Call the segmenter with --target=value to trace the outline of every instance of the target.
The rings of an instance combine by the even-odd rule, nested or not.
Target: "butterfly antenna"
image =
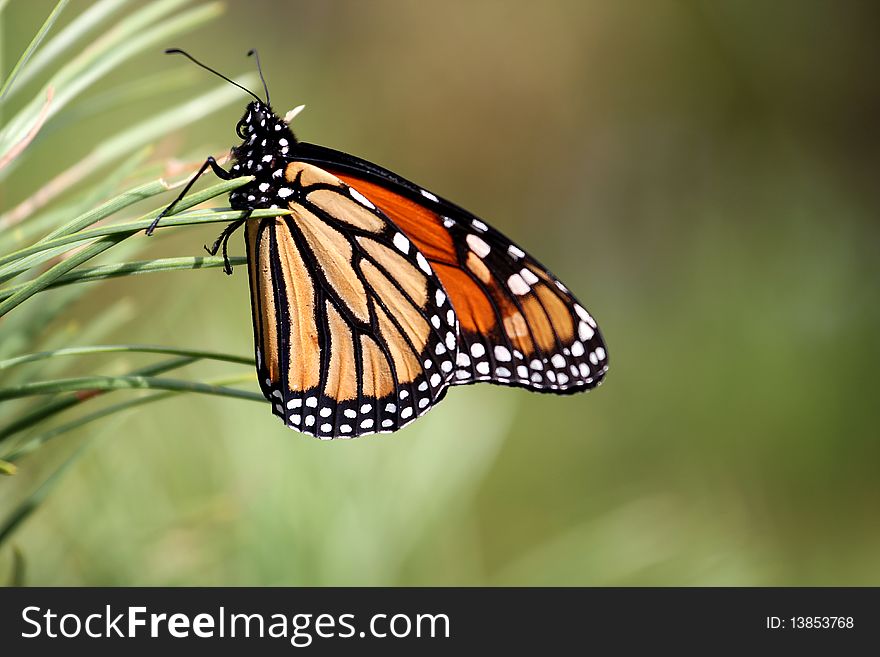
[[[262,71],[260,60],[258,53],[256,49],[252,49],[247,52],[248,56],[254,56],[256,60],[257,67],[259,75],[263,85],[266,97],[266,105],[270,107],[270,99],[268,87]]]
[[[174,48],[164,50],[165,54],[181,54],[200,67],[223,79],[233,85],[241,89],[253,97],[258,101],[262,103],[263,101],[255,94],[253,92],[210,67],[199,61],[188,53],[180,49]],[[267,101],[265,105],[269,105]]]

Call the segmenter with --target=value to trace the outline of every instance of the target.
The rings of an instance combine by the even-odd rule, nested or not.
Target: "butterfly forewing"
[[[260,383],[275,412],[290,427],[321,438],[350,437],[380,431],[394,431],[426,412],[442,398],[453,375],[458,335],[458,320],[443,288],[424,255],[367,197],[320,168],[296,161],[286,166],[278,196],[288,201],[290,216],[249,222],[246,235],[250,269],[255,338]]]
[[[592,316],[546,268],[499,232],[457,206],[373,164],[321,147],[302,144],[302,152],[323,163],[382,210],[413,242],[428,259],[449,296],[460,326],[454,384],[464,384],[484,381],[555,393],[578,392],[598,385],[608,368],[608,356],[604,342]]]

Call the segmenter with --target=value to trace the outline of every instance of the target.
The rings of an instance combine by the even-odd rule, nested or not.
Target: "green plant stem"
[[[16,469],[15,462],[40,447],[53,438],[99,420],[135,407],[165,400],[178,396],[178,392],[166,391],[139,397],[110,405],[61,425],[52,428],[33,437],[4,457],[11,468]],[[229,377],[219,379],[215,379],[205,382],[211,385],[217,386],[226,391],[226,386],[247,382],[253,380],[253,375]],[[265,401],[261,396],[258,400],[255,396],[252,401]]]
[[[51,358],[70,356],[103,354],[112,353],[147,353],[183,356],[195,359],[205,359],[254,366],[254,358],[238,356],[217,352],[151,345],[131,344],[115,344],[113,345],[101,345],[81,347],[73,347],[28,354],[0,361],[0,370],[23,364]]]
[[[86,401],[94,396],[103,393],[96,390],[94,395],[71,394],[60,396],[41,404],[33,410],[23,415],[0,429],[0,445],[12,436],[63,411]],[[183,367],[196,362],[198,358],[188,357],[180,357],[153,364],[134,370],[129,374],[152,376]]]
[[[17,78],[21,71],[45,37],[69,1],[70,0],[60,0],[30,43],[0,88],[0,102],[4,99],[16,78]]]
[[[119,277],[151,273],[186,270],[221,268],[225,263],[222,257],[212,256],[210,257],[188,257],[148,260],[97,266],[88,268],[82,268],[59,277],[44,289],[52,289],[72,284],[90,282]],[[0,290],[0,301],[12,296],[28,284],[22,284]],[[229,257],[230,266],[241,266],[247,264],[247,259],[243,257]]]
[[[123,234],[131,235],[149,227],[154,219],[164,208],[158,208],[146,214],[136,221],[109,225],[59,236],[45,240],[0,257],[0,274],[7,274],[5,265],[17,261],[26,256],[62,246],[95,239],[105,236]],[[163,218],[160,227],[201,224],[233,221],[244,216],[241,211],[216,209],[200,210],[177,217],[178,213],[250,182],[251,177],[243,177],[224,182],[182,199],[178,205],[170,215]],[[290,213],[289,210],[274,209],[272,210],[255,210],[251,216],[255,218],[272,217]]]
[[[75,377],[27,383],[0,389],[0,401],[31,396],[76,391],[101,391],[125,389],[151,389],[208,394],[219,394],[244,399],[264,401],[262,394],[248,391],[220,387],[198,382],[150,376],[130,376],[93,376]]]
[[[81,37],[94,29],[124,6],[129,0],[100,0],[90,6],[61,30],[40,49],[34,56],[27,67],[20,75],[18,88],[25,84],[59,56]]]
[[[160,17],[182,5],[187,0],[158,0],[145,5],[132,15],[126,17],[71,60],[51,78],[35,99],[25,106],[0,129],[0,152],[6,152],[10,145],[16,143],[29,131],[46,95],[45,91],[49,85],[57,90],[49,112],[49,118],[61,111],[71,100],[121,63],[142,51],[154,47],[219,15],[223,8],[217,3],[209,3],[178,14],[156,25],[152,24]],[[0,172],[0,178],[4,178],[10,171],[9,167]]]
[[[53,230],[38,242],[43,243],[58,237],[71,234],[87,228],[129,206],[167,191],[167,185],[158,179],[128,190],[93,209],[86,212],[67,223]]]
[[[0,317],[50,285],[58,278],[88,260],[111,248],[126,238],[122,235],[117,235],[93,242],[22,286],[14,293],[0,303]]]

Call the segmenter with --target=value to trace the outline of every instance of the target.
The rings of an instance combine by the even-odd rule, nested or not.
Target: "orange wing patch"
[[[363,285],[352,268],[352,246],[345,237],[311,212],[300,206],[292,206],[295,211],[293,217],[312,250],[320,261],[323,272],[334,289],[343,299],[346,304],[361,321],[368,321],[369,317],[366,294]]]
[[[338,312],[331,304],[326,303],[326,314],[330,331],[330,362],[328,368],[327,380],[324,389],[325,394],[337,400],[347,401],[357,398],[357,374],[355,362],[353,339],[351,329]]]
[[[288,237],[287,229],[282,220],[277,220],[272,228],[277,247],[288,308],[296,308],[297,312],[289,314],[289,324],[288,331],[291,350],[299,356],[295,359],[290,359],[288,370],[288,385],[291,390],[302,391],[318,385],[320,365],[318,346],[318,330],[314,320],[315,302],[314,285],[299,251]]]
[[[419,204],[374,183],[343,173],[335,172],[338,177],[362,193],[396,224],[427,258],[450,296],[462,329],[472,331],[491,331],[498,321],[491,304],[474,281],[461,270],[454,244],[439,215]],[[468,267],[476,277],[486,283],[490,281],[490,273],[481,260],[475,256],[468,260]]]
[[[448,233],[444,228],[440,217],[434,212],[402,196],[374,183],[344,173],[334,172],[337,176],[366,197],[397,225],[416,246],[428,260],[457,266],[457,257],[455,247]]]

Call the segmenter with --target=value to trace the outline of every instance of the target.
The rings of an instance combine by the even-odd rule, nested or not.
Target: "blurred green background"
[[[5,515],[79,444],[88,449],[11,541],[25,555],[27,583],[48,585],[880,585],[880,445],[876,374],[878,359],[878,130],[880,102],[876,5],[869,3],[660,0],[648,2],[233,1],[220,19],[174,42],[231,76],[252,70],[246,49],[258,46],[277,110],[307,104],[294,126],[297,136],[375,161],[474,211],[548,264],[598,318],[609,346],[611,369],[604,386],[588,395],[555,397],[490,386],[455,388],[437,410],[398,434],[325,444],[284,429],[263,405],[194,395],[142,408],[58,440],[19,463],[19,475],[0,479],[0,515]],[[129,317],[108,342],[143,342],[251,354],[252,340],[246,274],[242,267],[230,278],[214,270],[112,280],[67,312],[72,346],[92,315],[112,302]],[[45,175],[77,161],[101,135],[181,100],[176,94],[139,98],[136,107],[82,116],[73,139],[35,143],[31,160],[10,178],[3,192],[4,208],[15,203]],[[235,142],[234,126],[248,97],[225,108],[160,143],[157,158],[217,153]],[[191,93],[212,88],[217,80],[158,50],[115,71],[89,93],[155,75],[191,75]],[[55,3],[11,1],[2,30],[4,71],[13,63]],[[179,229],[149,247],[149,256],[198,255],[217,229]],[[142,362],[131,356],[86,361],[95,373],[113,373]],[[0,552],[0,575],[11,568],[10,546]],[[90,4],[73,1],[59,25]],[[223,375],[233,367],[213,365],[197,372]]]

